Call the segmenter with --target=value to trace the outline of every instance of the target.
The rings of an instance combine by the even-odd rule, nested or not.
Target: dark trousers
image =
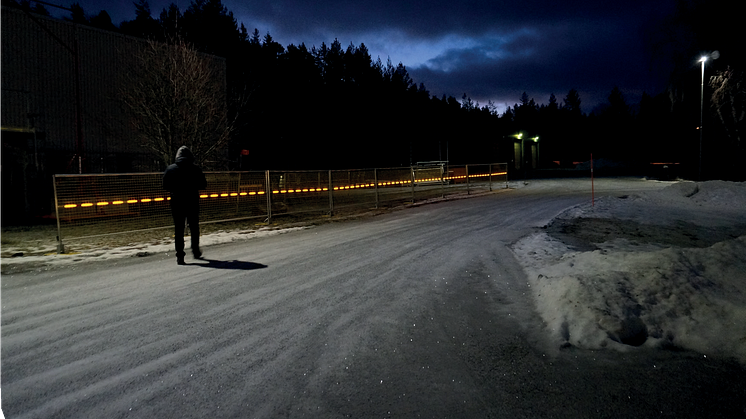
[[[171,210],[174,222],[175,230],[175,244],[176,256],[182,259],[185,255],[184,249],[185,245],[184,237],[185,225],[185,221],[189,224],[191,243],[191,249],[194,254],[199,254],[199,205],[175,205],[172,199]]]

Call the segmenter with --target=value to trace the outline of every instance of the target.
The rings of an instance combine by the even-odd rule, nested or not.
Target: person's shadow
[[[235,260],[229,261],[223,261],[201,258],[191,263],[187,263],[187,265],[209,268],[220,269],[243,270],[249,270],[262,269],[268,266],[258,263]]]

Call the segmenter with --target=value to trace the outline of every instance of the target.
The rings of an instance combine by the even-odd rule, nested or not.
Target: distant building
[[[164,169],[156,157],[140,147],[133,139],[127,118],[118,99],[119,79],[126,62],[143,40],[67,21],[32,14],[10,7],[2,7],[2,68],[1,124],[2,132],[2,217],[4,223],[24,215],[38,216],[53,213],[51,175],[67,173],[115,173],[160,171]],[[225,76],[225,59],[213,56],[221,74]]]

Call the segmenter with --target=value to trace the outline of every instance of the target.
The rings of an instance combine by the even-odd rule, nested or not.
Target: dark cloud
[[[582,0],[560,2],[535,0],[502,2],[488,1],[435,1],[363,0],[353,1],[333,0],[310,2],[303,0],[274,0],[270,2],[235,2],[232,8],[237,15],[251,16],[261,21],[272,22],[277,30],[290,35],[294,35],[319,31],[340,32],[400,30],[414,38],[433,38],[456,32],[474,37],[497,29],[508,30],[550,22],[562,21],[579,23],[607,19],[622,19],[650,12],[650,1],[605,2]],[[226,0],[226,5],[233,2]]]
[[[613,87],[618,85],[633,100],[638,99],[644,89],[653,94],[661,86],[660,77],[650,73],[650,58],[644,45],[639,26],[625,22],[599,21],[576,25],[561,22],[522,29],[511,35],[479,38],[475,46],[447,50],[423,64],[409,69],[413,78],[424,83],[433,94],[445,93],[459,96],[464,93],[485,104],[487,100],[499,103],[515,104],[524,90],[539,103],[545,103],[552,92],[560,99],[572,88],[580,90],[586,112],[604,101]]]
[[[262,34],[269,32],[282,45],[305,43],[309,46],[339,39],[343,45],[366,43],[373,56],[405,64],[414,80],[425,84],[432,94],[460,96],[464,93],[481,102],[515,103],[524,90],[542,104],[553,92],[560,100],[572,87],[580,91],[585,111],[604,101],[613,87],[618,86],[631,97],[639,96],[644,89],[655,94],[656,83],[647,71],[649,60],[643,34],[674,9],[674,0],[635,0],[624,2],[589,0],[550,1],[544,0],[500,1],[477,1],[327,0],[311,2],[304,0],[223,0],[223,4],[251,31],[257,27]],[[107,8],[115,22],[134,18],[134,7],[131,2],[111,2],[100,0],[79,0],[89,14]],[[156,17],[171,1],[151,0],[151,9]],[[175,0],[180,9],[185,12],[190,2],[185,0]],[[129,15],[121,15],[127,4]]]
[[[618,85],[633,100],[645,90],[654,93],[660,86],[648,72],[649,62],[643,37],[645,29],[673,10],[673,0],[650,2],[646,0],[623,2],[605,2],[580,0],[561,2],[533,0],[504,2],[484,1],[341,1],[309,2],[294,0],[272,2],[272,10],[255,8],[249,3],[244,6],[247,14],[272,23],[279,39],[285,37],[315,43],[338,36],[342,42],[366,43],[372,52],[404,63],[415,81],[424,83],[431,93],[459,96],[464,92],[484,103],[488,100],[515,103],[524,90],[542,104],[553,92],[559,99],[571,88],[578,89],[583,97],[585,111],[604,101],[613,87]],[[406,48],[407,43],[420,46]]]

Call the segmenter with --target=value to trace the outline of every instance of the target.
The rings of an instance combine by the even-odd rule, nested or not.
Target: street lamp
[[[700,91],[701,95],[700,112],[699,141],[699,165],[698,180],[701,181],[702,165],[702,149],[703,127],[703,108],[704,86],[704,73],[705,63],[709,57],[705,56],[702,56],[699,61],[701,64],[701,87]]]
[[[701,57],[698,62],[702,63],[701,64],[701,87],[700,92],[701,94],[700,113],[699,140],[699,167],[698,180],[702,181],[702,148],[703,128],[704,90],[704,75],[705,63],[708,59],[712,58],[713,60],[718,59],[720,55],[718,51],[714,51],[711,53]]]

